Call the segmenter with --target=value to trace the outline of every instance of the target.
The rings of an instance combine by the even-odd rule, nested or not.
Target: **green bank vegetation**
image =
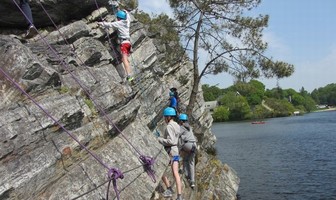
[[[217,86],[202,85],[203,94],[205,101],[218,101],[218,106],[213,111],[213,119],[218,122],[224,121],[247,120],[257,120],[274,117],[283,117],[292,115],[296,112],[301,114],[314,111],[318,109],[317,105],[322,105],[321,108],[335,107],[336,101],[336,84],[328,84],[327,86],[313,90],[311,93],[307,92],[303,87],[298,92],[293,89],[283,89],[279,87],[265,90],[265,85],[257,80],[252,80],[247,83],[239,82],[225,89],[218,88]]]

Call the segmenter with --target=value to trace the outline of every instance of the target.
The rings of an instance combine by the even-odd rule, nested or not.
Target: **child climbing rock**
[[[131,82],[135,79],[134,78],[131,74],[131,70],[130,63],[128,59],[131,50],[130,33],[130,18],[128,12],[125,10],[118,10],[116,14],[117,20],[118,21],[112,22],[98,22],[98,25],[105,28],[112,28],[117,30],[118,34],[118,38],[120,45],[121,59],[123,63],[124,68],[127,75],[126,80],[130,82]]]
[[[196,139],[188,122],[188,116],[183,113],[179,115],[179,123],[181,127],[181,133],[179,139],[179,144],[178,146],[180,150],[182,158],[183,158],[183,170],[187,179],[188,179],[191,188],[195,188],[195,165],[196,145]]]
[[[172,172],[174,176],[176,184],[177,196],[177,200],[182,200],[182,195],[181,197],[182,190],[180,176],[178,171],[179,167],[179,159],[180,161],[179,153],[177,145],[178,145],[178,140],[180,133],[180,126],[173,120],[176,116],[176,112],[174,108],[168,107],[166,108],[165,108],[163,113],[165,122],[167,123],[167,126],[165,130],[164,135],[163,137],[158,137],[158,141],[164,146],[171,159],[170,161],[171,167]],[[163,194],[164,197],[172,197],[173,193],[170,183],[167,177],[168,176],[163,175],[162,179],[167,189]]]

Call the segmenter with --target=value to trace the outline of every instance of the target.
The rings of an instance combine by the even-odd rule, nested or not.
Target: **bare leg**
[[[166,188],[170,187],[170,183],[168,178],[166,176],[162,176],[162,180],[164,183],[166,187]]]
[[[131,75],[131,71],[130,64],[128,60],[128,55],[126,54],[122,54],[122,61],[124,65],[124,66],[127,76]]]
[[[177,194],[182,194],[181,181],[180,176],[178,172],[179,164],[177,161],[173,161],[172,167],[172,171],[175,179],[176,184]]]

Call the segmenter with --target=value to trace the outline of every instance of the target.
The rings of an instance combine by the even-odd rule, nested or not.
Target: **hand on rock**
[[[119,7],[119,2],[114,0],[109,0],[108,4],[109,2],[109,5],[116,7]]]
[[[157,137],[158,142],[161,143],[163,139],[162,137]]]

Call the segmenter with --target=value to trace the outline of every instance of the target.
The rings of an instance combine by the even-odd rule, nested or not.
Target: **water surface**
[[[217,137],[217,142],[216,146],[219,159],[223,162],[228,164],[236,170],[241,180],[238,193],[243,200],[336,200],[336,111],[312,113],[301,116],[271,119],[267,120],[265,124],[251,124],[251,122],[221,123],[215,123],[212,127],[212,131]]]

